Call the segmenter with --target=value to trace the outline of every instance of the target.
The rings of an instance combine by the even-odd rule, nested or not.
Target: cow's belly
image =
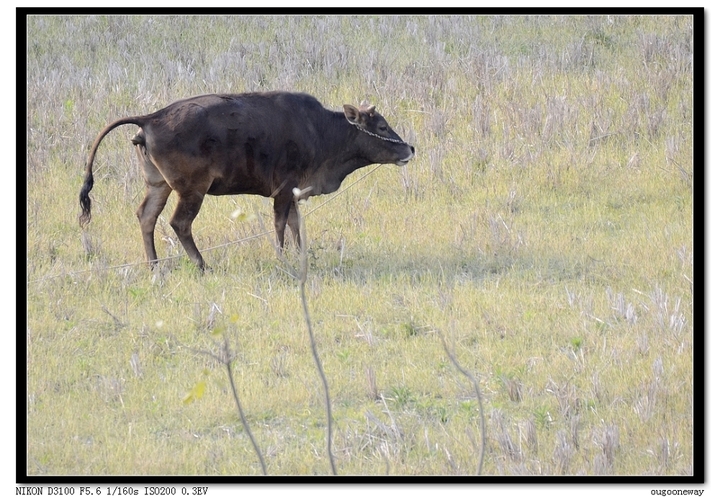
[[[222,178],[215,179],[208,190],[207,194],[216,196],[246,194],[255,194],[269,197],[272,193],[263,182],[260,182],[252,178],[243,177],[231,180],[233,181]]]

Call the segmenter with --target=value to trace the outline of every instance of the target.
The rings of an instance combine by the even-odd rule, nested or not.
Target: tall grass
[[[307,303],[332,402],[334,456],[338,474],[474,474],[484,451],[483,474],[689,475],[694,473],[693,148],[693,17],[679,16],[28,16],[27,91],[27,473],[35,475],[251,475],[263,472],[238,420],[224,366],[198,351],[212,349],[215,330],[222,329],[236,355],[232,368],[245,415],[271,474],[328,474],[324,397],[310,353],[297,285],[261,234],[270,223],[270,202],[253,196],[207,198],[193,228],[197,242],[213,272],[195,273],[168,223],[173,195],[155,233],[160,257],[170,256],[155,273],[146,269],[135,212],[143,193],[142,176],[128,140],[136,130],[120,128],[106,138],[97,155],[93,221],[84,236],[77,225],[77,200],[87,150],[99,129],[118,117],[151,112],[175,100],[200,93],[281,90],[307,91],[332,109],[368,98],[419,154],[404,169],[385,165],[307,217],[308,250]],[[486,436],[483,440],[475,391],[444,352],[441,336],[453,345],[455,359],[475,380],[484,398]],[[182,403],[201,377],[207,388],[191,403]]]

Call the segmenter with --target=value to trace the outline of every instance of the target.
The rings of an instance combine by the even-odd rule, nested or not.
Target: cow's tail
[[[92,146],[86,165],[85,179],[80,192],[79,199],[81,209],[81,213],[79,217],[80,226],[83,227],[88,224],[91,218],[91,201],[89,195],[94,183],[92,168],[97,149],[105,136],[116,127],[126,124],[135,124],[142,127],[144,121],[140,115],[135,117],[129,117],[120,119],[108,125],[99,133]]]

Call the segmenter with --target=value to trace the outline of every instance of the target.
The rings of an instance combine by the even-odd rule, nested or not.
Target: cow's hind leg
[[[153,268],[157,260],[157,256],[154,239],[154,231],[157,219],[164,208],[172,189],[164,182],[158,184],[154,185],[147,183],[145,197],[138,209],[136,213],[139,219],[147,260]]]
[[[190,258],[201,270],[205,270],[205,263],[194,241],[191,230],[192,224],[200,209],[204,198],[204,193],[192,192],[191,193],[179,194],[179,200],[175,211],[170,221],[170,225],[174,230],[187,253]]]

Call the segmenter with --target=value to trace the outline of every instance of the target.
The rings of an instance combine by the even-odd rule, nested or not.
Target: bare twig
[[[484,457],[486,437],[483,406],[481,393],[478,385],[473,375],[466,370],[460,365],[455,356],[449,349],[446,343],[444,336],[441,335],[442,343],[446,353],[456,368],[466,377],[470,380],[473,385],[479,406],[480,416],[480,423],[482,436],[480,457],[479,460],[477,474],[481,476]]]
[[[114,321],[116,329],[118,330],[126,326],[126,324],[124,323],[113,314],[103,305],[104,306],[101,306],[102,311],[104,312],[111,317]]]
[[[294,192],[296,205],[297,217],[299,225],[301,249],[299,281],[300,295],[309,336],[312,354],[319,374],[322,380],[325,397],[327,420],[327,451],[333,475],[337,475],[334,459],[332,452],[332,426],[331,403],[328,384],[317,350],[307,303],[305,290],[305,286],[307,279],[308,261],[307,242],[304,220],[301,214],[299,206],[299,192]]]
[[[300,297],[309,337],[311,350],[314,361],[323,385],[325,400],[327,420],[327,451],[333,476],[337,474],[332,448],[332,422],[331,403],[328,384],[319,356],[314,336],[306,297],[305,286],[307,281],[308,263],[307,241],[304,220],[300,210],[299,200],[305,192],[295,188],[293,192],[295,201],[300,239],[300,267],[297,271],[286,257],[276,239],[269,236],[276,250],[277,257],[285,264],[287,273],[299,282]]]
[[[224,336],[223,346],[221,350],[221,361],[225,364],[236,405],[239,414],[244,428],[250,439],[261,464],[263,475],[267,475],[267,468],[261,451],[251,431],[243,412],[235,385],[231,367],[232,357],[228,343],[227,336]]]
[[[195,351],[210,356],[220,363],[225,365],[229,379],[233,395],[240,418],[245,431],[250,439],[261,465],[263,475],[267,475],[267,470],[263,455],[252,433],[243,411],[241,405],[235,384],[231,366],[234,356],[231,352],[227,336],[223,333],[223,341],[218,354],[213,353],[205,350],[197,350],[193,348],[187,348]]]

